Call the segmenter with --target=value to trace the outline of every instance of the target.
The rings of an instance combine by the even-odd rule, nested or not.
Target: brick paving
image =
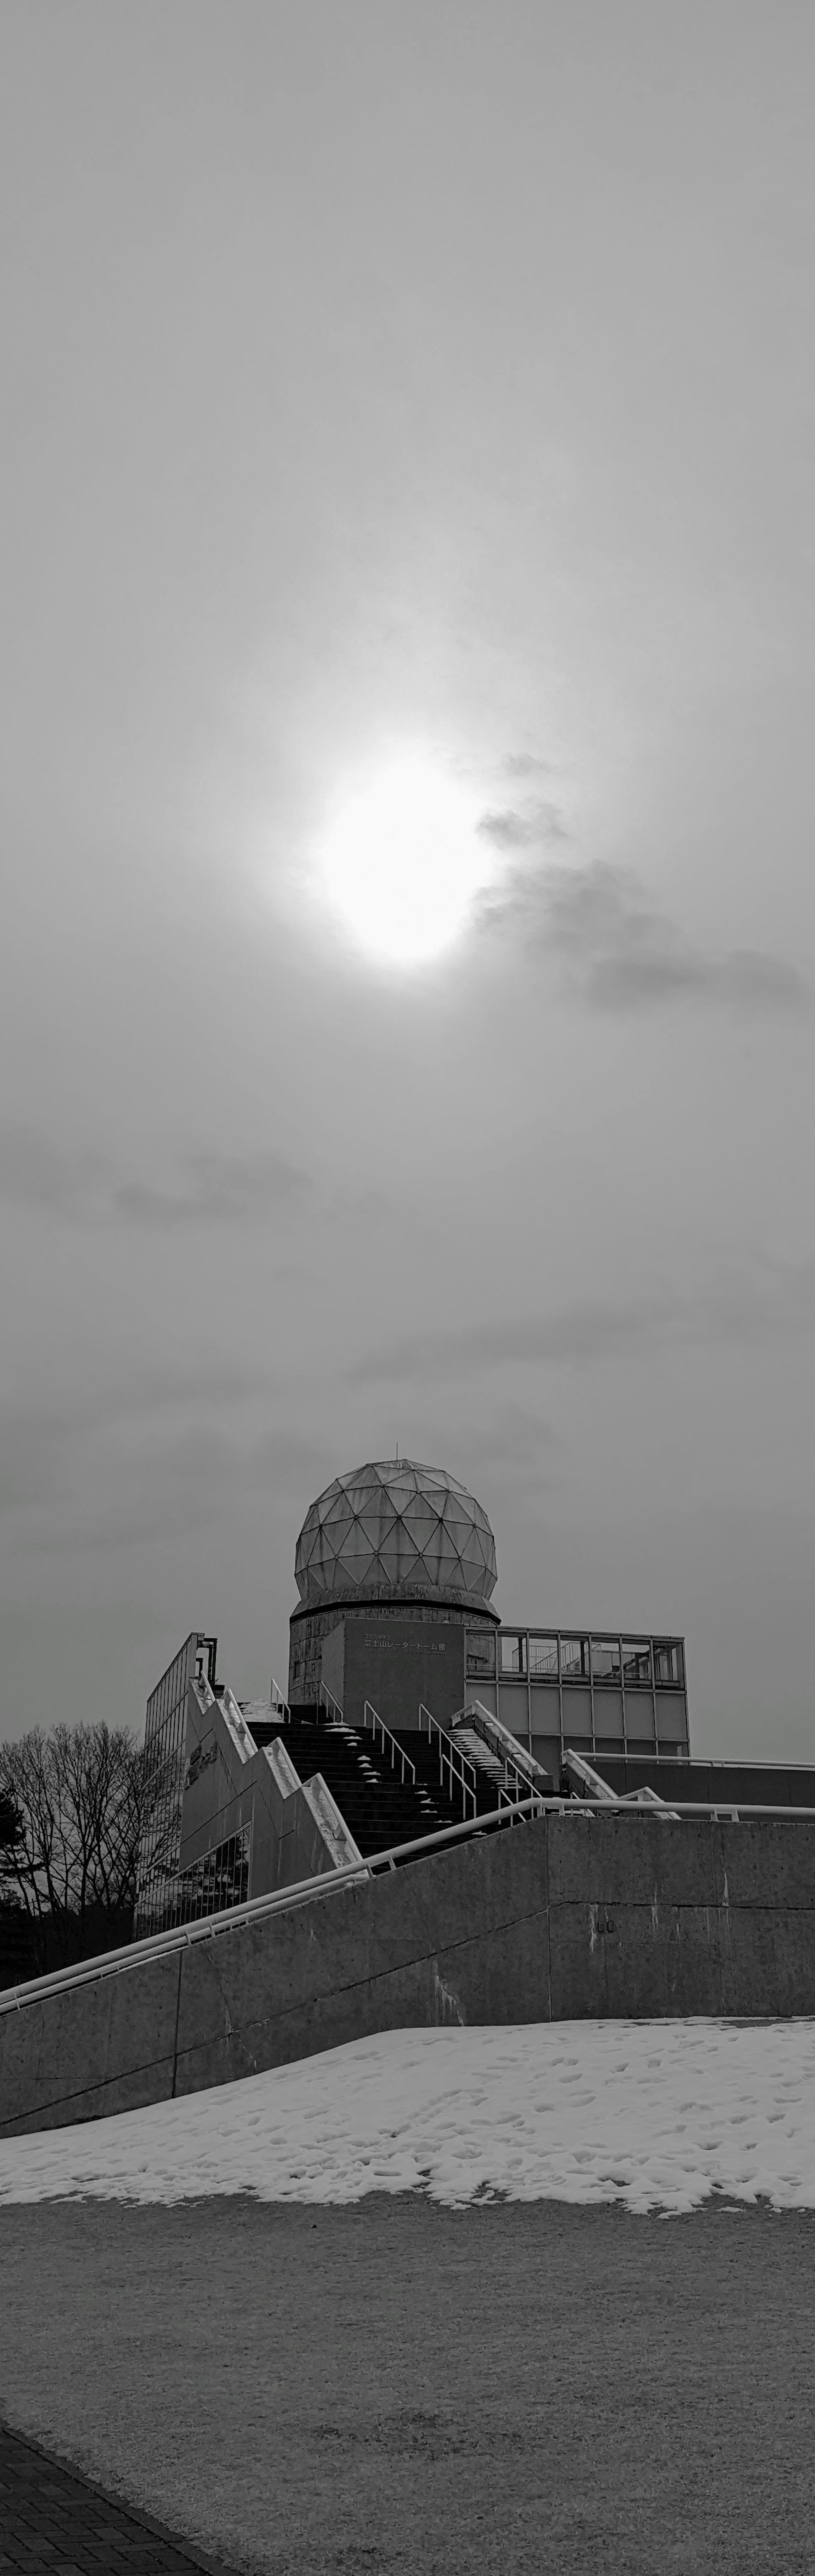
[[[190,2576],[190,2570],[205,2571],[205,2576],[234,2576],[234,2572],[157,2522],[129,2508],[4,2425],[0,2424],[0,2572],[17,2571],[17,2576]]]

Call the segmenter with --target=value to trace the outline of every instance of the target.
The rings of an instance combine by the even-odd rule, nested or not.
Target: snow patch
[[[451,2207],[494,2199],[621,2203],[633,2212],[690,2212],[716,2193],[732,2208],[766,2198],[775,2209],[815,2207],[815,2022],[749,2024],[702,2020],[636,2023],[610,2021],[390,2031],[256,2076],[88,2124],[0,2142],[0,2203],[88,2197],[143,2203],[245,2193],[270,2201],[348,2203],[373,2191],[422,2193]]]

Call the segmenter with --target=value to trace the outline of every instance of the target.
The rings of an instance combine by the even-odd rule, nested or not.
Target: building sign
[[[367,1699],[389,1727],[414,1729],[418,1724],[420,1701],[443,1723],[464,1703],[464,1627],[446,1620],[403,1620],[376,1613],[367,1622],[348,1620],[345,1624],[343,1682],[342,1690],[344,1714],[351,1725],[360,1723]]]
[[[396,1637],[383,1630],[363,1631],[363,1645],[368,1650],[409,1653],[415,1656],[418,1650],[421,1654],[442,1655],[447,1652],[447,1642],[426,1641],[421,1636],[417,1639],[415,1634],[409,1637]]]

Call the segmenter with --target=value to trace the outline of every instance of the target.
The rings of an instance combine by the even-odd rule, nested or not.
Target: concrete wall
[[[252,1894],[281,1889],[343,1867],[362,1856],[320,1772],[303,1785],[283,1743],[277,1739],[257,1756],[257,1778],[255,1792],[251,1880]]]
[[[576,1811],[460,1843],[433,1857],[154,1960],[139,1960],[118,1976],[0,2013],[0,2135],[64,2124],[233,2079],[384,2028],[452,2023],[520,2023],[550,2018],[713,2014],[784,2017],[815,2014],[815,1825],[805,1822],[671,1824],[647,1815],[589,1817]]]
[[[420,1698],[443,1725],[462,1704],[465,1694],[465,1631],[473,1625],[473,1613],[453,1605],[385,1602],[294,1614],[291,1621],[288,1695],[291,1708],[318,1699],[321,1680],[325,1680],[350,1724],[360,1724],[366,1696],[391,1728],[417,1727]],[[478,1625],[486,1625],[490,1614],[482,1612]]]
[[[391,1614],[387,1608],[345,1621],[343,1713],[348,1724],[361,1725],[366,1698],[370,1700],[388,1727],[398,1730],[419,1728],[419,1701],[424,1703],[443,1726],[462,1705],[465,1695],[465,1619]]]
[[[325,1684],[332,1697],[340,1709],[344,1709],[345,1673],[345,1623],[341,1618],[323,1641],[320,1662],[320,1682]]]

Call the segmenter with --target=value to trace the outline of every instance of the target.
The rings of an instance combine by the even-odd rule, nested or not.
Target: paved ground
[[[815,2214],[715,2209],[667,2220],[547,2203],[447,2211],[410,2197],[319,2209],[222,2199],[169,2209],[65,2204],[0,2211],[0,2414],[231,2566],[271,2576],[540,2576],[653,2576],[656,2568],[702,2576],[812,2576]]]
[[[211,2556],[204,2557],[164,2531],[155,2520],[146,2521],[0,2423],[0,2570],[20,2571],[22,2576],[190,2576],[190,2570],[206,2570],[208,2576],[229,2576]]]

